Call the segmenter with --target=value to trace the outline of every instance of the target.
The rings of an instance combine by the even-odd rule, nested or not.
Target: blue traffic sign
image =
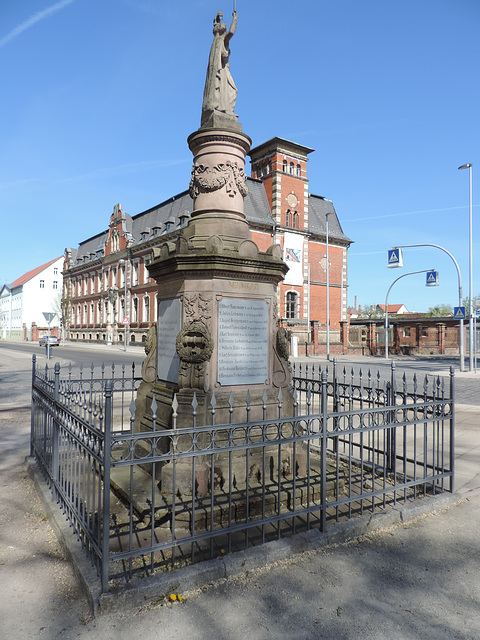
[[[393,249],[388,251],[388,268],[397,267],[403,267],[402,249],[398,248]]]
[[[435,270],[430,270],[432,271],[427,271],[426,280],[426,286],[438,286],[439,284],[439,272]]]
[[[466,317],[466,310],[464,306],[460,306],[458,307],[454,307],[454,318],[457,319],[465,319]]]

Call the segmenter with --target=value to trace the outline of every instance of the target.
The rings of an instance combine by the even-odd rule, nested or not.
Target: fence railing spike
[[[129,407],[131,418],[133,420],[135,419],[136,409],[136,405],[134,400],[132,398],[132,400]],[[153,401],[152,400],[152,405],[153,405]],[[152,407],[152,412],[153,410],[153,406]]]
[[[268,398],[267,390],[265,386],[264,389],[262,397],[263,404],[266,405]],[[294,393],[296,393],[296,390],[294,390]]]

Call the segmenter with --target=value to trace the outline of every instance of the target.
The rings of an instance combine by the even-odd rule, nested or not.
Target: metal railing
[[[141,381],[133,375],[107,378],[106,374],[63,378],[59,367],[39,373],[33,364],[31,451],[51,486],[69,521],[101,575],[103,592],[109,591],[109,580],[143,575],[220,555],[313,528],[325,530],[329,523],[388,508],[396,503],[447,490],[453,492],[454,382],[453,369],[447,386],[441,378],[428,377],[421,383],[408,384],[405,377],[397,387],[393,365],[388,381],[378,376],[339,372],[335,362],[329,369],[297,368],[293,376],[294,416],[282,416],[282,394],[278,398],[278,418],[267,419],[267,397],[264,393],[263,419],[250,421],[250,393],[245,400],[245,422],[216,424],[216,398],[211,396],[209,425],[196,424],[197,399],[193,398],[191,427],[179,425],[175,399],[172,408],[172,429],[165,429],[158,424],[156,400],[151,401],[151,431],[135,432],[135,391]],[[130,402],[129,411],[114,413],[115,402],[123,394],[123,402]],[[230,395],[230,415],[238,404]]]

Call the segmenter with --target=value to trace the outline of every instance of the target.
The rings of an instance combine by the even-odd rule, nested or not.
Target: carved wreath
[[[176,349],[179,357],[183,362],[198,363],[208,361],[213,351],[213,341],[207,327],[201,322],[192,322],[184,327],[179,333],[176,340]]]
[[[230,197],[234,197],[238,190],[243,197],[246,197],[248,190],[246,183],[246,176],[244,170],[238,167],[237,163],[229,161],[210,167],[201,164],[193,167],[192,172],[192,176],[189,187],[190,196],[194,199],[202,192],[209,192],[217,190],[225,186],[227,192]]]

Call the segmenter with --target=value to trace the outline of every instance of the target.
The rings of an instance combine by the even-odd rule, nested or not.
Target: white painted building
[[[60,302],[63,288],[63,279],[62,274],[64,257],[62,256],[50,261],[43,265],[32,270],[20,277],[10,284],[4,285],[0,291],[0,337],[4,340],[32,340],[32,324],[44,329],[48,326],[43,312],[56,313]],[[51,324],[51,328],[59,326],[60,318],[56,314]],[[33,339],[36,340],[38,336],[34,334]],[[41,330],[40,335],[47,332]]]

